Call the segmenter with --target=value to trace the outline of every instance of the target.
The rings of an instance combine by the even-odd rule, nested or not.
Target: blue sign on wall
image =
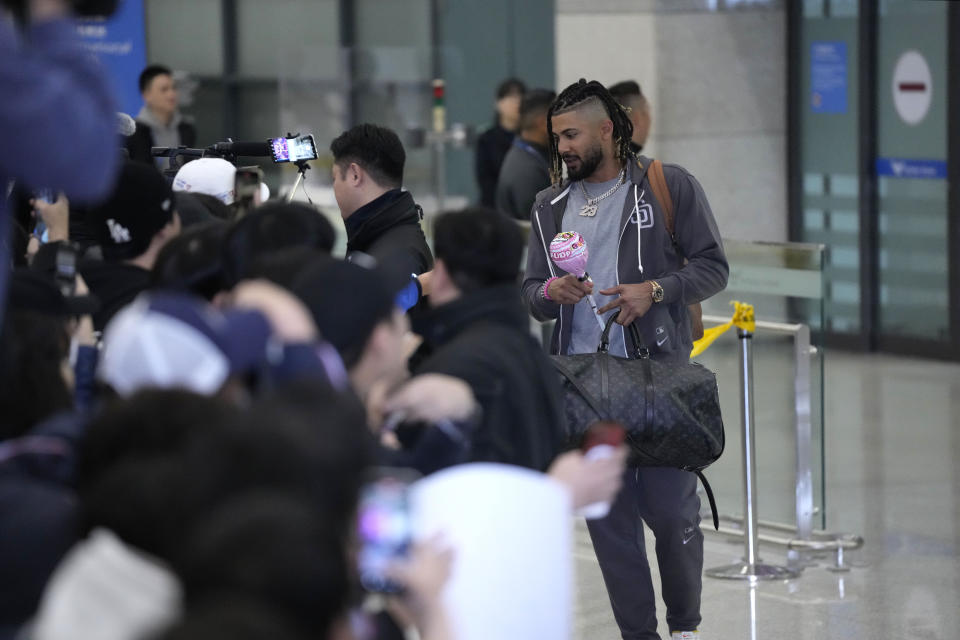
[[[121,0],[115,14],[108,19],[82,19],[77,21],[77,31],[86,48],[98,58],[112,80],[120,110],[134,116],[139,112],[142,102],[138,86],[139,74],[146,65],[146,38],[143,0]]]
[[[810,55],[811,83],[811,107],[814,113],[847,113],[848,72],[847,67],[848,59],[846,41],[816,41],[811,43]]]
[[[903,159],[899,158],[876,158],[876,171],[878,176],[915,179],[947,179],[947,162],[938,160]]]

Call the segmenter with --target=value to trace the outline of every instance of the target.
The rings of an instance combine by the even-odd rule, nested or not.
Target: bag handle
[[[646,346],[641,337],[639,331],[633,322],[628,326],[634,346],[634,359],[641,359],[649,358],[649,350]],[[607,321],[601,336],[601,340],[598,349],[598,353],[608,353],[609,349],[609,336],[611,328],[621,312],[618,309]]]

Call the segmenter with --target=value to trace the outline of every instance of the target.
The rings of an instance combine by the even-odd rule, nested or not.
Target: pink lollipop
[[[586,271],[588,259],[588,249],[585,241],[578,232],[561,232],[556,235],[550,244],[550,256],[552,261],[563,270],[574,275],[581,281],[590,281],[589,275]],[[601,329],[605,328],[605,324],[599,314],[598,307],[592,294],[587,294],[587,300],[595,314]]]
[[[561,232],[554,237],[550,244],[550,256],[553,262],[562,269],[576,276],[580,279],[585,279],[588,259],[588,251],[586,243],[578,232]]]

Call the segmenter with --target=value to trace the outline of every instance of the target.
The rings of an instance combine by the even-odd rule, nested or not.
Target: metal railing
[[[740,329],[741,395],[744,465],[744,518],[721,514],[720,519],[741,527],[721,526],[717,534],[733,538],[743,537],[745,544],[744,563],[707,570],[706,575],[717,578],[762,579],[779,579],[796,576],[805,567],[811,564],[810,554],[816,552],[834,552],[835,560],[832,570],[845,572],[844,552],[862,547],[864,538],[856,535],[813,530],[814,494],[812,464],[811,356],[814,351],[811,346],[809,325],[756,321],[756,329],[791,336],[794,344],[794,418],[796,445],[795,523],[789,524],[758,520],[756,512],[756,487],[755,470],[753,369],[752,364],[752,333]],[[788,552],[787,568],[761,564],[757,556],[757,546],[759,542],[785,547]],[[704,323],[725,323],[727,318],[704,315]],[[782,533],[795,533],[794,537],[761,533],[761,529]]]

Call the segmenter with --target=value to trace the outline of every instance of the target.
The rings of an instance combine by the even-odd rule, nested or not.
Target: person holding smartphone
[[[71,4],[61,0],[4,0],[0,5],[0,93],[4,96],[0,107],[0,186],[12,178],[35,188],[46,186],[61,190],[76,201],[90,201],[105,196],[112,186],[120,156],[116,143],[116,109],[107,78],[101,69],[82,49],[73,23],[69,20]],[[6,297],[10,221],[5,197],[0,197],[0,312]],[[110,2],[75,3],[107,15],[114,10]],[[15,8],[19,13],[21,35],[12,18]]]

